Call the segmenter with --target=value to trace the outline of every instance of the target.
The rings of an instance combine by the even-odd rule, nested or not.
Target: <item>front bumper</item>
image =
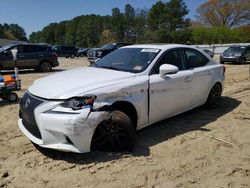
[[[220,62],[228,62],[237,63],[241,63],[243,58],[241,57],[220,57]]]
[[[27,116],[22,118],[22,113],[21,111],[21,116],[18,121],[19,128],[30,140],[41,147],[54,149],[64,151],[82,153],[90,151],[92,137],[94,133],[95,129],[99,123],[103,120],[105,112],[91,112],[89,108],[80,110],[77,112],[68,112],[61,110],[59,106],[60,102],[46,101],[42,101],[42,103],[35,107],[33,111],[27,112],[29,113],[33,113],[35,122],[27,124],[28,121],[33,122],[29,120],[32,119],[32,115],[24,114]],[[27,121],[24,121],[26,117],[31,117]],[[19,104],[22,105],[22,100]],[[37,132],[40,132],[40,137],[39,134]],[[25,110],[22,111],[26,113]],[[32,95],[29,96],[33,97]],[[27,127],[32,126],[34,127]]]

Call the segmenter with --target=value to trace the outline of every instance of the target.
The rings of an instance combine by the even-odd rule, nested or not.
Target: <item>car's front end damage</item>
[[[18,122],[20,128],[25,135],[33,142],[38,145],[42,147],[60,150],[65,151],[77,152],[81,153],[90,151],[91,140],[95,129],[98,124],[106,117],[107,112],[102,111],[94,112],[91,105],[82,106],[82,109],[75,110],[70,107],[64,107],[64,101],[53,101],[42,99],[32,95],[27,92],[22,98],[20,102],[20,118]]]
[[[139,114],[138,119],[138,124],[146,124],[148,120],[144,117],[147,113],[147,90],[145,89],[147,86],[147,80],[139,78],[135,79],[133,74],[126,73],[122,74],[117,71],[112,71],[112,76],[115,77],[124,77],[123,78],[105,82],[93,84],[91,86],[79,87],[80,83],[85,85],[84,80],[74,84],[78,88],[74,89],[73,85],[71,90],[66,89],[56,93],[60,90],[56,87],[61,83],[54,81],[49,83],[47,77],[33,84],[20,100],[20,110],[18,123],[21,130],[32,142],[42,147],[64,151],[82,153],[91,151],[91,144],[93,135],[97,126],[103,121],[109,118],[109,115],[112,104],[118,101],[127,101],[134,105]],[[60,73],[58,73],[48,79],[56,80],[60,80]],[[112,70],[101,70],[104,75],[105,71],[109,76]],[[100,69],[94,68],[87,68],[86,71],[88,72],[94,69],[96,71]],[[103,75],[103,79],[108,77]],[[77,75],[74,71],[73,75]],[[63,82],[66,86],[67,82]],[[50,89],[46,90],[45,87]]]

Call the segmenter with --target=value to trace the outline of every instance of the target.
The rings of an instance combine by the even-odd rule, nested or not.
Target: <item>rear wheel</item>
[[[40,71],[45,72],[50,72],[52,70],[52,66],[51,63],[46,61],[47,62],[44,62],[40,63],[39,67]]]
[[[92,141],[91,148],[103,151],[125,151],[123,150],[131,151],[133,150],[135,142],[135,130],[131,120],[126,114],[120,111],[111,111],[108,118],[99,124],[95,131]]]
[[[220,86],[219,84],[215,84],[210,91],[208,98],[206,103],[209,108],[212,109],[216,108],[220,104],[222,91]]]

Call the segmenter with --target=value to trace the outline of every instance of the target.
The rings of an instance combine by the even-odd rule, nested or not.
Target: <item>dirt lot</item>
[[[78,154],[58,152],[49,150],[39,150],[22,134],[17,125],[18,111],[18,104],[10,104],[0,100],[0,187],[169,187],[239,187],[250,187],[250,87],[249,64],[247,65],[226,65],[226,83],[221,106],[217,109],[212,111],[202,107],[191,111],[149,127],[137,133],[136,147],[134,153],[112,153],[92,152],[85,154]],[[49,75],[32,71],[22,71],[20,75],[22,82],[22,91],[18,92],[20,97],[35,79]],[[60,59],[61,65],[54,72],[77,67],[86,66],[88,62],[83,58],[77,59]]]

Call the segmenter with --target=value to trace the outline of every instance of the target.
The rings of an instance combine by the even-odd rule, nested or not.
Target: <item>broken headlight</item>
[[[92,96],[91,94],[91,96],[75,97],[70,98],[63,102],[61,105],[62,106],[66,108],[71,108],[73,110],[78,110],[86,108],[92,108],[95,100],[96,98],[96,96]]]

